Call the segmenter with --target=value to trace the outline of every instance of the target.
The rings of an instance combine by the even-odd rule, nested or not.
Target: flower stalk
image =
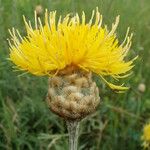
[[[77,150],[78,144],[79,130],[79,126],[80,122],[78,121],[66,121],[68,131],[69,137],[69,150]]]

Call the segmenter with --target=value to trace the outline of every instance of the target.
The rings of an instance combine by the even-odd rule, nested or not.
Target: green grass
[[[100,95],[102,100],[101,104],[95,113],[82,122],[80,129],[79,148],[81,150],[142,150],[140,137],[142,133],[143,126],[150,118],[150,68],[150,49],[149,51],[150,45],[150,1],[148,0],[36,0],[32,1],[28,0],[0,0],[0,150],[67,150],[68,141],[66,126],[64,121],[49,111],[44,101],[47,91],[47,77],[36,77],[28,74],[20,76],[20,72],[13,72],[12,65],[6,58],[8,58],[9,54],[7,38],[9,38],[8,29],[14,27],[19,29],[24,36],[25,33],[22,16],[23,14],[33,22],[34,10],[36,5],[40,4],[49,10],[57,10],[59,15],[60,14],[64,15],[70,12],[77,12],[81,13],[83,9],[87,14],[89,19],[91,14],[91,10],[98,6],[104,17],[104,23],[110,25],[115,20],[115,16],[119,14],[121,18],[118,30],[117,31],[119,39],[122,40],[129,25],[134,35],[132,47],[129,54],[132,58],[139,54],[139,57],[133,70],[133,74],[129,78],[125,80],[126,85],[132,87],[125,94],[117,94],[112,91],[97,79],[97,83],[101,91]],[[144,83],[147,88],[144,93],[140,93],[137,88],[140,83]]]

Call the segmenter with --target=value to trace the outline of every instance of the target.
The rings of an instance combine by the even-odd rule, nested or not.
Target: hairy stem
[[[77,150],[78,143],[79,129],[79,122],[77,121],[66,121],[67,125],[67,127],[69,135],[69,150]]]

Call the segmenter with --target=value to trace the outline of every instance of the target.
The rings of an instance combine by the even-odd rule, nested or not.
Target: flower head
[[[56,19],[56,11],[50,12],[49,15],[46,9],[45,16],[45,21],[43,26],[41,22],[35,12],[35,29],[32,28],[30,20],[28,24],[24,16],[24,18],[27,34],[24,38],[21,36],[18,30],[13,29],[10,33],[12,38],[10,42],[10,60],[20,69],[31,73],[35,75],[41,76],[46,75],[50,76],[58,73],[64,69],[69,67],[74,68],[78,68],[82,69],[86,71],[95,73],[101,77],[112,89],[120,90],[124,90],[128,89],[127,87],[119,86],[113,84],[108,82],[103,76],[110,76],[116,79],[123,78],[129,75],[129,71],[133,68],[133,60],[125,61],[125,57],[130,49],[131,43],[132,34],[129,36],[129,29],[123,42],[119,44],[119,42],[116,36],[115,31],[118,25],[119,21],[119,16],[117,17],[115,22],[112,26],[111,31],[107,30],[107,26],[102,27],[102,16],[96,8],[96,11],[93,10],[91,19],[88,22],[83,11],[81,19],[78,14],[74,15],[73,17],[69,14],[62,19],[61,15],[57,23]]]
[[[150,122],[148,125],[147,123],[144,127],[143,132],[142,139],[144,142],[143,143],[143,147],[146,148],[150,147]]]
[[[140,83],[138,86],[138,91],[142,93],[144,93],[146,89],[146,85],[144,83]]]
[[[35,11],[37,15],[38,16],[39,16],[43,13],[43,9],[42,5],[38,5],[35,7]]]

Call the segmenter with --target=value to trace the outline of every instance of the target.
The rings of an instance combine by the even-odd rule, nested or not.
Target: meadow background
[[[19,29],[22,35],[25,35],[25,30],[22,15],[24,15],[33,22],[34,18],[34,11],[36,6],[40,4],[44,8],[42,9],[48,8],[48,10],[57,10],[58,14],[64,15],[70,12],[74,13],[78,11],[80,15],[83,9],[86,13],[88,19],[91,15],[91,12],[97,5],[104,18],[103,23],[108,25],[110,27],[118,13],[121,17],[119,26],[117,30],[117,36],[122,41],[128,26],[130,26],[131,30],[134,34],[132,47],[130,51],[129,58],[133,58],[137,55],[140,57],[135,62],[133,73],[128,79],[124,80],[127,86],[131,87],[125,94],[116,94],[107,87],[97,78],[96,79],[100,89],[100,96],[102,100],[101,104],[95,113],[82,122],[80,127],[79,150],[141,150],[141,137],[143,126],[150,118],[150,0],[0,0],[0,150],[67,150],[68,140],[65,122],[61,119],[49,111],[44,101],[47,93],[47,77],[36,77],[29,74],[20,75],[23,73],[21,72],[14,72],[12,68],[12,63],[7,60],[9,53],[7,38],[9,38],[8,28],[14,27]],[[146,90],[140,91],[137,87],[142,83],[146,86]],[[43,14],[41,14],[41,18],[43,18]]]

